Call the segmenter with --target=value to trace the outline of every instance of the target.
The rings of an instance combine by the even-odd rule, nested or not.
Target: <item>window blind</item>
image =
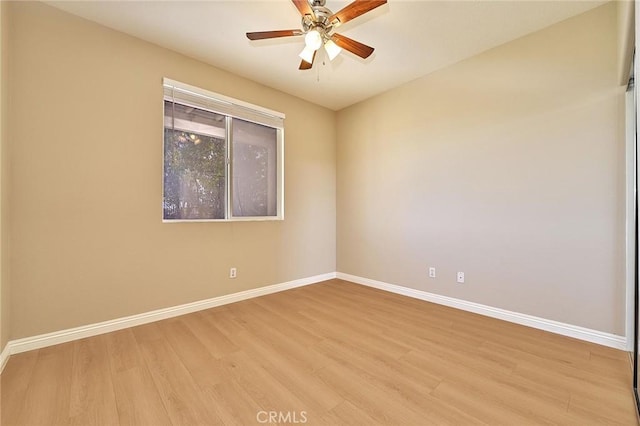
[[[241,101],[222,95],[182,83],[167,78],[163,78],[163,83],[165,100],[184,104],[237,118],[275,128],[283,128],[285,115],[282,113]]]

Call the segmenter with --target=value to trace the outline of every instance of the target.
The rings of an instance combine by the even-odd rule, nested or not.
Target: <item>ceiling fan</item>
[[[305,47],[299,56],[303,59],[298,69],[303,70],[311,69],[317,52],[323,45],[330,60],[334,59],[343,49],[347,50],[364,59],[373,54],[374,48],[342,35],[332,32],[339,26],[372,10],[386,3],[388,0],[356,0],[351,3],[336,13],[325,7],[326,0],[292,0],[302,16],[302,29],[253,32],[247,32],[246,36],[251,40],[257,40],[293,36],[305,36]]]

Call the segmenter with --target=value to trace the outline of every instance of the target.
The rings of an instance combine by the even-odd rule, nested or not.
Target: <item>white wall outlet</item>
[[[431,278],[435,278],[436,276],[436,268],[434,267],[429,267],[429,277]]]
[[[465,279],[465,275],[464,272],[457,272],[457,283],[464,283]]]
[[[229,278],[233,279],[237,277],[237,269],[235,267],[231,267],[229,273]]]

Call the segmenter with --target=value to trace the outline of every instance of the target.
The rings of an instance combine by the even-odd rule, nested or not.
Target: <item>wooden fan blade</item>
[[[387,0],[356,0],[333,15],[329,18],[329,22],[333,23],[333,21],[337,18],[340,24],[343,24],[353,19],[382,5],[387,3]]]
[[[312,63],[309,63],[303,60],[302,59],[301,63],[299,67],[299,70],[306,70],[311,69],[316,56],[317,51],[315,52],[314,53],[312,59]]]
[[[253,40],[258,40],[274,38],[303,35],[303,32],[300,30],[281,30],[277,31],[273,31],[251,32],[247,32],[246,35],[248,39]]]
[[[306,15],[310,15],[315,18],[314,12],[309,3],[308,0],[292,0],[292,1],[302,16]]]
[[[344,49],[347,50],[364,59],[368,58],[373,52],[374,48],[371,47],[347,37],[339,34],[334,34],[331,38],[335,44]]]

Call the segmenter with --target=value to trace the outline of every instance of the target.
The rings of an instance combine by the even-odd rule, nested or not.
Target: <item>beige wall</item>
[[[338,196],[337,259],[338,271],[616,334],[624,335],[624,88],[618,86],[616,4],[609,4],[489,51],[338,112]],[[466,272],[466,284],[455,284],[456,271]],[[428,279],[428,266],[437,267],[437,279]]]
[[[9,9],[11,24],[10,76],[11,196],[11,339],[20,338],[335,271],[335,113],[172,52],[37,3],[11,3]],[[162,77],[167,77],[285,113],[285,221],[277,222],[161,224],[162,140]],[[238,279],[228,280],[228,269],[238,267]],[[324,132],[307,132],[310,119]]]
[[[10,300],[8,274],[9,269],[8,254],[8,223],[7,219],[8,205],[8,156],[6,150],[8,145],[7,128],[5,117],[8,110],[7,89],[8,75],[7,71],[8,63],[6,59],[8,55],[8,22],[5,2],[0,2],[0,351],[3,350],[9,338],[9,328]]]
[[[624,164],[623,89],[617,86],[620,68],[617,47],[616,4],[610,4],[497,48],[336,113],[38,3],[2,3],[2,139],[0,251],[0,346],[7,341],[337,270],[339,271],[613,333],[624,334]],[[265,223],[161,224],[162,98],[161,80],[164,76],[286,113],[286,221]],[[309,118],[329,131],[307,134]],[[468,274],[465,285],[454,284],[458,269]],[[230,266],[239,268],[236,281],[226,278]],[[438,268],[436,280],[427,279],[427,266]],[[11,259],[8,263],[8,228],[11,232]]]
[[[619,83],[624,86],[628,83],[632,61],[634,48],[635,24],[635,1],[623,0],[616,1],[617,7],[617,18],[618,36],[617,40],[618,50],[618,65]]]

